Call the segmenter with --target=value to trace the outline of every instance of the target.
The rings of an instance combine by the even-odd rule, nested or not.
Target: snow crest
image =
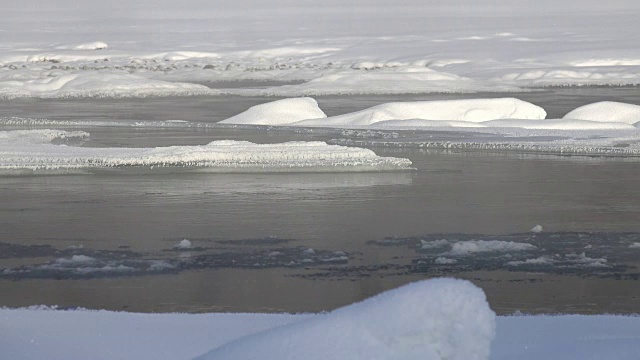
[[[632,124],[636,124],[640,123],[640,105],[608,101],[603,101],[590,104],[577,108],[565,115],[562,119],[573,119],[582,120],[601,121],[621,123]]]
[[[381,360],[402,359],[443,360],[485,360],[489,358],[490,346],[495,334],[495,314],[489,307],[483,291],[467,281],[451,279],[436,279],[413,283],[318,317],[241,338],[213,350],[197,359],[202,360],[250,359],[277,360],[374,359]]]
[[[479,122],[496,119],[510,118],[529,119],[543,119],[547,116],[545,110],[533,104],[514,98],[501,98],[497,99],[478,99],[410,102],[397,102],[382,104],[356,112],[332,117],[322,120],[309,120],[299,122],[293,125],[306,126],[319,126],[371,125],[382,121],[419,119],[428,120],[447,120],[456,121]]]
[[[327,118],[326,114],[320,109],[315,99],[306,97],[300,98],[292,98],[279,100],[263,104],[253,106],[247,110],[235,116],[220,122],[224,124],[240,124],[263,125],[287,125],[302,120],[320,118]]]

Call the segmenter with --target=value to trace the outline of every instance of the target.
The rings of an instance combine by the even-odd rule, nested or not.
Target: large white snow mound
[[[590,104],[574,109],[563,117],[563,119],[573,119],[614,122],[632,124],[640,123],[640,105],[608,101],[603,101]]]
[[[542,108],[533,104],[514,98],[497,98],[495,99],[475,99],[407,102],[396,102],[381,104],[370,108],[355,112],[323,119],[317,119],[301,121],[293,124],[301,126],[354,126],[371,125],[379,122],[391,120],[408,120],[412,119],[480,122],[489,120],[510,118],[521,119],[545,119],[546,111]]]
[[[389,360],[393,359],[448,360],[488,360],[491,345],[495,332],[495,314],[489,307],[483,291],[467,281],[451,279],[436,279],[411,284],[379,295],[366,300],[305,321],[291,324],[239,339],[217,348],[197,359],[203,360],[250,359],[271,360],[289,360],[364,359]]]
[[[320,109],[315,99],[307,97],[293,98],[279,100],[254,106],[239,114],[223,121],[220,123],[235,124],[270,125],[284,125],[307,119],[326,118],[326,114]]]
[[[141,169],[147,171],[178,167],[183,169],[204,172],[341,172],[405,170],[410,169],[411,162],[407,159],[377,156],[372,150],[360,148],[335,145],[329,145],[323,142],[290,142],[278,144],[259,144],[243,141],[219,140],[205,145],[187,146],[174,146],[151,148],[97,148],[57,145],[52,142],[70,139],[82,139],[89,135],[84,132],[69,132],[53,130],[0,131],[0,174],[16,175],[21,174],[80,173],[119,169]]]

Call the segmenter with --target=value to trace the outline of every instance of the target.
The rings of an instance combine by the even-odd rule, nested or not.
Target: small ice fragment
[[[540,224],[536,225],[532,228],[529,230],[534,233],[539,233],[543,232],[543,228]]]
[[[283,253],[278,251],[273,251],[268,254],[269,257],[274,257],[283,255]]]
[[[444,257],[437,257],[434,262],[435,264],[444,265],[454,264],[457,263],[457,260]]]
[[[193,247],[192,243],[188,240],[186,239],[184,239],[174,246],[174,249],[183,250],[192,249]]]
[[[301,253],[304,255],[315,255],[316,253],[314,249],[313,248],[309,248],[305,250]]]
[[[629,248],[638,249],[640,249],[640,242],[634,242],[633,244],[629,245]]]

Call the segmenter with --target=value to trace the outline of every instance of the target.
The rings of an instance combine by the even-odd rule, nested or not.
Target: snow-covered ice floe
[[[563,117],[563,119],[573,119],[597,121],[602,121],[631,124],[640,124],[640,105],[629,104],[625,103],[608,101],[603,101],[590,104],[580,107],[570,112]]]
[[[634,125],[639,106],[620,103],[600,103],[575,110],[562,119],[546,119],[546,110],[531,103],[514,98],[498,98],[385,103],[366,109],[341,115],[327,117],[312,98],[291,98],[257,105],[242,113],[220,122],[222,124],[241,124],[281,126],[401,130],[408,129],[460,128],[507,128],[549,130],[614,130],[637,129]]]
[[[293,98],[280,100],[255,106],[236,116],[222,121],[223,124],[244,124],[333,127],[368,126],[383,122],[387,127],[394,121],[418,119],[425,120],[446,120],[464,122],[479,122],[496,119],[512,118],[529,119],[543,119],[547,116],[545,110],[535,105],[513,98],[456,100],[439,101],[399,102],[381,104],[364,110],[327,118],[317,106],[316,102],[309,98],[303,104],[301,99]],[[285,117],[280,115],[283,107],[290,112],[296,112],[296,116],[289,116]],[[309,113],[317,108],[318,116],[308,117]]]
[[[265,125],[288,125],[303,120],[309,119],[326,118],[326,114],[320,109],[315,99],[308,97],[294,98],[278,100],[264,104],[256,105],[241,113],[228,119],[222,121],[221,123],[230,124]]]
[[[90,135],[85,132],[68,132],[56,130],[19,130],[0,132],[0,174],[81,173],[123,169],[141,169],[148,171],[163,169],[180,168],[203,172],[345,172],[409,170],[411,164],[409,160],[400,158],[380,157],[368,149],[331,145],[321,142],[291,142],[279,144],[258,144],[242,141],[221,140],[198,146],[175,146],[152,148],[91,148],[52,143],[67,138],[82,138]]]
[[[311,360],[338,359],[377,359],[486,360],[489,356],[490,347],[495,331],[495,315],[488,305],[483,291],[466,281],[451,279],[437,279],[412,284],[384,293],[364,301],[334,311],[326,315],[292,324],[236,340],[213,350],[197,359],[199,360],[250,359],[272,360],[305,359]]]

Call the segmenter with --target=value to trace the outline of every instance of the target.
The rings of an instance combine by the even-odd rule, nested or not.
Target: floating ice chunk
[[[307,97],[297,98],[284,99],[254,106],[243,112],[219,123],[232,124],[274,125],[287,125],[302,120],[320,118],[326,118],[326,114],[319,108],[315,99]]]
[[[188,239],[184,239],[174,246],[174,249],[182,250],[186,250],[194,248],[193,247],[192,243]]]
[[[64,146],[47,144],[45,140],[58,136],[65,136],[66,132],[33,130],[0,132],[0,172],[11,175],[16,174],[79,173],[122,169],[150,171],[165,168],[179,168],[202,172],[341,172],[409,170],[411,162],[406,159],[378,156],[369,149],[331,145],[321,142],[291,142],[279,144],[258,144],[242,141],[215,141],[206,145],[194,146],[176,146],[152,148],[95,148]]]
[[[74,50],[99,50],[108,48],[109,46],[107,43],[99,41],[94,41],[96,42],[92,42],[80,44],[73,47]]]
[[[395,102],[378,105],[370,108],[355,112],[323,119],[317,119],[300,121],[292,125],[301,126],[357,126],[370,125],[391,120],[411,120],[415,119],[428,120],[437,120],[479,122],[496,119],[512,118],[525,119],[543,119],[547,116],[545,110],[538,106],[515,98],[499,98],[495,99],[477,99],[409,102]]]
[[[540,224],[536,225],[530,229],[530,232],[536,233],[540,233],[543,232],[543,228],[542,225],[538,225]]]
[[[448,241],[444,239],[429,241],[424,240],[420,240],[420,248],[423,249],[430,249],[437,248],[445,246],[449,244],[449,241]]]
[[[60,258],[56,259],[55,262],[59,264],[69,264],[88,263],[92,263],[96,261],[96,259],[95,258],[83,255],[73,255],[70,259]]]
[[[238,339],[214,349],[197,359],[202,360],[252,359],[269,360],[373,359],[380,360],[404,359],[443,360],[487,360],[495,331],[495,315],[488,305],[483,291],[467,281],[451,279],[436,279],[410,284],[369,299],[313,318]]]
[[[640,249],[640,242],[634,242],[633,244],[629,245],[629,248],[636,249]]]
[[[469,241],[460,241],[453,244],[449,254],[462,256],[475,253],[490,252],[506,252],[527,251],[536,249],[536,246],[526,243],[521,243],[510,241],[488,240],[490,241],[480,240],[471,240]]]
[[[562,119],[574,119],[598,121],[616,122],[619,123],[635,124],[640,122],[640,105],[608,101],[603,101],[590,104],[577,108],[565,115]]]
[[[304,255],[315,255],[316,253],[314,249],[313,248],[309,248],[302,251],[303,256]]]
[[[434,260],[434,264],[443,265],[455,264],[458,262],[456,261],[458,260],[444,257],[439,257]]]
[[[522,261],[511,261],[506,263],[507,266],[511,266],[534,265],[553,265],[556,261],[552,258],[548,256],[542,256],[537,258],[529,259]]]

